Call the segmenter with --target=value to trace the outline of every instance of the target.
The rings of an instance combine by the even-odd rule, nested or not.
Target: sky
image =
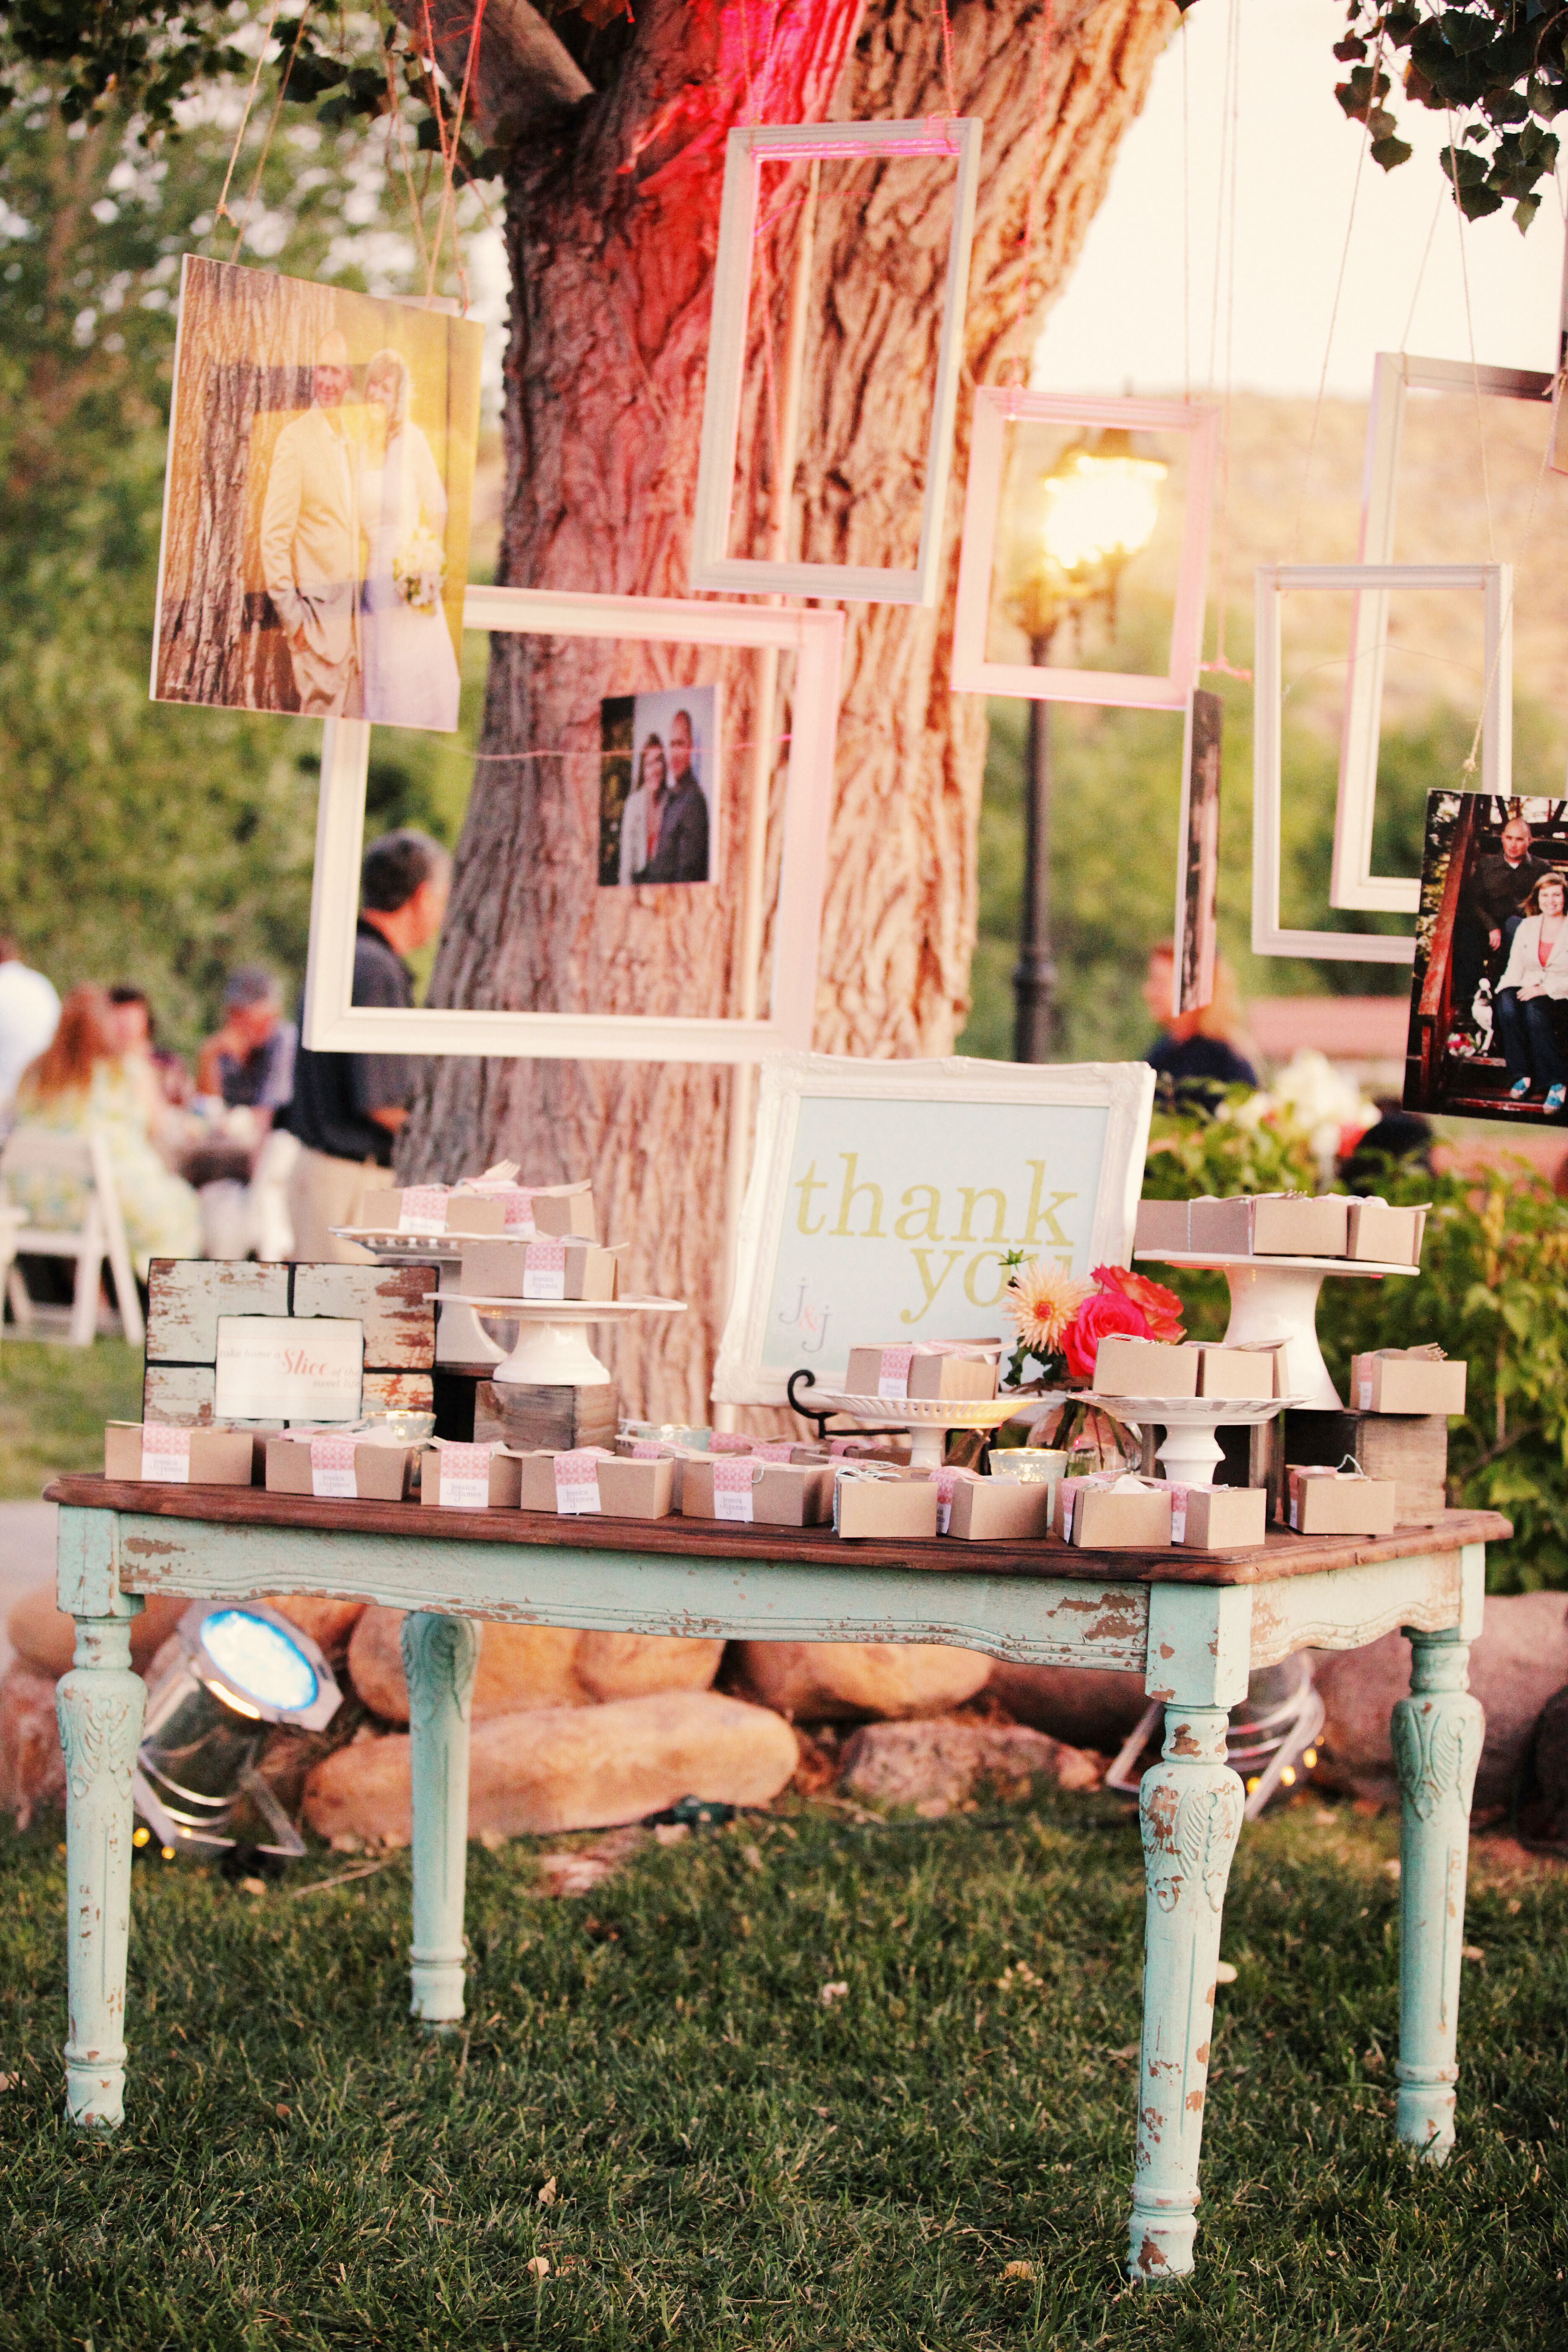
[[[1414,157],[1387,174],[1369,160],[1365,131],[1343,117],[1332,89],[1347,70],[1331,54],[1344,27],[1343,0],[1198,0],[1159,63],[1145,109],[1127,133],[1078,265],[1036,348],[1035,388],[1058,392],[1200,392],[1226,382],[1225,301],[1217,338],[1213,330],[1216,250],[1233,209],[1219,203],[1227,39],[1236,25],[1239,91],[1232,363],[1236,389],[1314,395],[1327,359],[1329,394],[1366,398],[1379,349],[1545,370],[1554,366],[1563,238],[1562,202],[1548,184],[1532,228],[1522,237],[1508,212],[1462,226],[1436,159],[1449,137],[1445,117],[1403,100],[1396,71],[1394,109]],[[1190,378],[1183,281],[1191,280]],[[1187,131],[1184,139],[1184,47]]]

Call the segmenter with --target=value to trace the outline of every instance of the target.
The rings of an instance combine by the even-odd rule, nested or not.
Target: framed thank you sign
[[[361,1416],[364,1342],[363,1322],[350,1318],[218,1316],[214,1413],[216,1421],[353,1422]]]
[[[851,1346],[911,1340],[1002,1338],[1010,1331],[1001,1310],[1009,1251],[1054,1259],[1079,1276],[1100,1264],[1129,1262],[1153,1096],[1153,1070],[1140,1064],[1019,1065],[956,1059],[874,1063],[785,1052],[764,1059],[755,1150],[740,1229],[735,1287],[711,1391],[717,1402],[784,1403],[790,1372],[807,1366],[820,1387],[842,1386]]]

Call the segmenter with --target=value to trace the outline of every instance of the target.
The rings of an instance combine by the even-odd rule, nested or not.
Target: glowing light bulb
[[[1282,1785],[1289,1787],[1293,1785],[1297,1777],[1294,1769],[1289,1766],[1285,1766],[1281,1771],[1280,1778]]]
[[[1318,1753],[1315,1748],[1307,1748],[1303,1753],[1302,1761],[1306,1769],[1310,1770],[1315,1769],[1318,1760]]]
[[[1260,1776],[1253,1775],[1248,1778],[1246,1783],[1247,1790],[1248,1795],[1254,1793],[1259,1785]]]
[[[144,1847],[150,1841],[151,1832],[144,1825],[138,1825],[132,1832],[132,1845],[139,1849]]]
[[[1048,562],[1069,575],[1130,558],[1147,546],[1157,523],[1160,488],[1168,469],[1163,462],[1120,452],[1106,454],[1079,449],[1070,453],[1043,482],[1046,508],[1042,536]]]

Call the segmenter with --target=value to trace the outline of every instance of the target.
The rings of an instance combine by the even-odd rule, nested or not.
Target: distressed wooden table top
[[[659,1553],[700,1559],[914,1570],[1117,1582],[1254,1585],[1384,1559],[1453,1553],[1465,1545],[1506,1540],[1514,1531],[1507,1517],[1489,1511],[1448,1511],[1436,1523],[1395,1530],[1387,1537],[1301,1537],[1276,1528],[1261,1548],[1203,1552],[1184,1549],[1088,1551],[1049,1538],[1026,1542],[844,1540],[827,1529],[743,1525],[674,1516],[660,1520],[567,1516],[516,1510],[437,1509],[416,1503],[324,1499],[269,1493],[264,1489],[111,1481],[94,1474],[62,1476],[46,1489],[46,1499],[68,1506],[189,1521],[396,1537],[421,1537],[603,1552]]]

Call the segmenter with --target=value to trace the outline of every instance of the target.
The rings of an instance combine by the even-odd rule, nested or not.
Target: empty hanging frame
[[[1477,789],[1507,794],[1511,779],[1510,569],[1500,565],[1300,565],[1260,567],[1256,574],[1253,891],[1252,943],[1254,953],[1351,961],[1412,962],[1415,938],[1282,928],[1280,919],[1282,756],[1282,601],[1286,592],[1353,592],[1363,606],[1369,596],[1402,590],[1449,590],[1480,594],[1483,601],[1485,690],[1482,775]],[[1419,908],[1419,882],[1387,877],[1378,910],[1415,914]]]
[[[1388,591],[1368,588],[1358,593],[1353,609],[1329,903],[1352,910],[1414,912],[1420,898],[1418,881],[1372,873],[1373,839],[1388,611]],[[1384,352],[1376,355],[1363,471],[1360,559],[1363,565],[1388,565],[1394,560],[1399,468],[1407,393],[1415,390],[1552,405],[1555,382],[1551,373],[1487,366]],[[1487,741],[1496,743],[1505,778],[1510,765],[1504,746],[1510,712],[1501,711],[1502,728],[1495,728],[1489,694]],[[1506,662],[1512,625],[1510,608],[1500,615]]]
[[[963,330],[983,127],[975,118],[928,121],[742,126],[728,134],[693,530],[691,585],[696,589],[931,606],[936,602],[957,393],[963,356]],[[956,161],[953,217],[943,300],[917,560],[912,568],[764,561],[728,553],[761,178],[764,164],[948,155]]]
[[[844,615],[837,612],[469,586],[463,613],[467,628],[631,643],[766,649],[795,656],[769,1012],[753,1019],[426,1007],[404,1010],[353,1006],[352,989],[372,730],[368,722],[339,719],[325,723],[302,1042],[315,1051],[731,1063],[754,1061],[770,1050],[809,1047],[816,1004],[817,960],[835,756]]]
[[[951,681],[955,690],[1107,706],[1184,709],[1197,681],[1203,638],[1212,485],[1219,415],[1213,405],[1186,402],[1037,394],[1016,387],[984,387],[976,391],[963,532]],[[1066,668],[986,659],[986,646],[1003,494],[1007,427],[1017,422],[1141,435],[1182,434],[1188,439],[1185,509],[1172,620],[1168,665],[1163,674]]]

